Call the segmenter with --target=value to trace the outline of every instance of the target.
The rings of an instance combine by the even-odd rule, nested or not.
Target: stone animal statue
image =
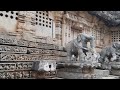
[[[115,61],[117,58],[117,53],[118,55],[117,50],[119,50],[120,48],[120,44],[118,43],[113,43],[112,45],[104,48],[102,50],[100,53],[99,63],[100,61],[100,63],[109,62]]]
[[[90,45],[93,50],[94,48],[94,37],[92,36],[88,36],[84,34],[82,34],[82,33],[78,35],[77,38],[67,43],[65,47],[65,51],[67,51],[67,54],[68,60],[72,60],[72,58],[73,54],[75,59],[76,57],[76,61],[79,56],[79,60],[84,59],[84,57],[86,54],[87,51],[88,53],[87,42],[90,42]]]

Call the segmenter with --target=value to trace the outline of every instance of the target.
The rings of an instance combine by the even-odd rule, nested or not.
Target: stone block
[[[94,69],[94,74],[96,75],[107,76],[111,73],[110,72],[109,70],[104,70]]]
[[[56,61],[54,60],[40,60],[42,61],[38,61],[34,62],[33,66],[33,70],[38,71],[56,71]]]

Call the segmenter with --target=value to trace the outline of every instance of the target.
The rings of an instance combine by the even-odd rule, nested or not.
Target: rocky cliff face
[[[119,26],[120,24],[120,11],[89,11],[90,14],[94,15],[99,18],[105,22],[107,26]]]

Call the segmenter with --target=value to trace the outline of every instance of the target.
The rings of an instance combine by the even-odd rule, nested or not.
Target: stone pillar
[[[65,18],[63,16],[62,27],[62,46],[65,46],[65,42],[64,44],[65,40]]]

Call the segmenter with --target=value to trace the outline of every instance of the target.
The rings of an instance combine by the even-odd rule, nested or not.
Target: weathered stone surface
[[[14,63],[0,63],[0,72],[9,71],[14,71],[16,68],[16,64]]]
[[[57,51],[56,55],[59,56],[65,56],[63,57],[67,56],[67,52],[59,51]]]
[[[12,36],[6,35],[1,35],[0,38],[0,44],[14,45],[21,46],[28,46],[28,41],[23,40],[19,38],[18,37],[13,35],[14,36],[10,35]]]
[[[52,77],[56,77],[56,71],[39,71],[41,72],[37,71],[32,71],[31,74],[32,79],[33,77],[37,79],[47,79]]]
[[[44,50],[43,49],[31,48],[27,48],[27,53],[30,54],[43,54],[44,52]]]
[[[56,71],[59,72],[59,71],[66,72],[73,72],[78,73],[82,73],[82,69],[80,68],[69,68],[71,67],[67,68],[68,67],[64,68],[61,68]]]
[[[63,46],[58,46],[58,50],[63,51]]]
[[[32,78],[31,73],[31,71],[23,71],[23,78],[25,79]]]
[[[109,70],[103,70],[95,69],[94,72],[95,75],[107,76],[111,73],[110,72]]]
[[[25,40],[30,41],[34,41],[37,40],[33,37],[35,36],[33,32],[28,31],[24,31],[22,35],[22,39]]]
[[[117,69],[120,70],[120,62],[112,62],[111,64],[111,68],[113,69]]]
[[[0,44],[5,44],[16,45],[17,43],[17,39],[16,38],[5,35],[1,35],[0,38]]]
[[[65,62],[67,59],[67,57],[57,57],[57,61],[60,62]]]
[[[111,68],[111,64],[109,63],[105,63],[101,64],[101,66],[102,69],[110,70]]]
[[[25,47],[12,46],[2,45],[0,45],[0,53],[6,52],[7,53],[27,53],[27,48]]]
[[[33,70],[38,71],[55,71],[56,69],[56,61],[54,60],[42,60],[40,61],[34,62],[33,66]]]
[[[57,77],[63,78],[66,79],[91,79],[92,77],[92,75],[88,74],[84,74],[72,72],[63,72],[59,71],[61,72],[57,72]]]
[[[102,79],[120,79],[120,77],[118,76],[108,75],[110,76],[102,77]]]
[[[49,44],[41,43],[37,43],[37,46],[35,47],[40,48],[53,50],[58,50],[58,46],[57,45]]]
[[[35,37],[36,41],[35,42],[47,43],[47,37],[37,36]]]
[[[32,41],[30,41],[28,45],[28,47],[35,47],[33,48],[37,47],[37,43]]]
[[[15,72],[0,72],[0,79],[15,79]]]
[[[56,45],[44,43],[38,42],[33,41],[35,42],[31,41],[30,40],[28,47],[33,47],[43,49],[47,49],[54,50],[58,50],[58,46]]]
[[[28,78],[26,79],[31,78],[32,78],[31,75],[31,71],[18,71],[14,72],[0,72],[0,79],[23,79]]]
[[[44,49],[43,54],[48,55],[56,55],[57,51],[55,50],[45,50]]]
[[[57,60],[57,58],[58,57],[54,56],[43,55],[42,58],[44,60]]]
[[[114,69],[112,68],[110,72],[111,75],[115,75],[120,76],[120,70],[118,69]]]
[[[33,62],[17,62],[16,65],[16,70],[32,70],[33,64]]]
[[[42,55],[36,55],[22,54],[10,54],[2,53],[1,56],[1,61],[38,61],[42,59]]]
[[[28,41],[20,39],[21,40],[17,40],[17,45],[20,46],[24,46],[28,47]]]

